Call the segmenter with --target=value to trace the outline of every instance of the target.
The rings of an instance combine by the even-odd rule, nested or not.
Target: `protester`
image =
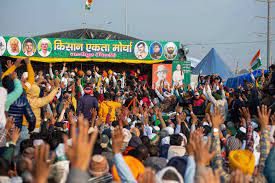
[[[2,75],[0,91],[1,96],[0,113],[0,182],[29,182],[39,183],[52,182],[71,183],[104,182],[151,183],[158,182],[199,183],[206,182],[221,183],[275,182],[274,147],[275,116],[273,84],[275,65],[271,66],[270,72],[255,79],[253,83],[248,83],[244,86],[234,89],[224,87],[222,78],[216,74],[208,76],[200,76],[198,86],[194,88],[182,84],[168,85],[162,80],[160,85],[154,85],[147,80],[148,76],[139,70],[124,71],[120,73],[110,69],[101,71],[99,67],[94,66],[83,71],[77,68],[69,72],[64,62],[62,71],[57,70],[53,73],[52,69],[54,65],[50,64],[49,73],[40,72],[35,76],[29,59],[24,59],[28,69],[21,77],[21,83],[17,78],[17,72],[22,60],[18,59],[13,65],[9,60],[7,70]],[[8,96],[16,90],[17,95]]]

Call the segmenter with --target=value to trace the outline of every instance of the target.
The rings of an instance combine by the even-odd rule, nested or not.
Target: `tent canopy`
[[[218,54],[214,48],[212,48],[209,52],[202,60],[193,70],[192,73],[196,75],[205,75],[218,74],[224,79],[226,79],[230,77],[233,77],[234,75],[229,68],[224,62]]]
[[[77,39],[96,39],[115,40],[140,40],[136,38],[135,38],[125,35],[117,33],[110,31],[95,29],[74,29],[76,30],[71,30],[59,32],[51,33],[42,35],[34,36],[34,37],[53,38],[58,38]]]
[[[228,80],[227,80],[225,85],[229,88],[232,88],[237,89],[239,85],[240,86],[244,87],[244,82],[245,80],[249,82],[254,83],[253,79],[252,78],[250,73],[245,74],[241,75],[240,75],[233,78],[228,78]],[[252,73],[254,77],[254,78],[258,77],[262,75],[262,71],[263,70],[259,69],[252,72]],[[269,72],[266,69],[264,72],[265,74]]]

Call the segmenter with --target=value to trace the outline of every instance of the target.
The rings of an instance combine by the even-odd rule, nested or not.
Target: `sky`
[[[266,19],[255,18],[258,16],[267,16],[267,7],[265,3],[257,2],[254,0],[160,0],[127,0],[127,19],[128,35],[134,37],[145,40],[161,40],[178,41],[185,45],[189,45],[189,56],[201,59],[205,56],[212,47],[216,49],[219,54],[226,64],[234,71],[238,61],[239,63],[239,69],[247,68],[250,61],[259,48],[262,52],[262,60],[266,65],[266,36],[260,37],[256,33],[266,33]],[[0,0],[0,35],[31,36],[68,30],[83,28],[102,29],[124,34],[125,32],[125,0],[95,0],[91,10],[87,11],[84,10],[85,0]],[[273,60],[275,60],[275,22],[271,28],[274,35],[272,44]],[[272,9],[272,16],[275,17],[275,2]],[[242,42],[257,42],[255,43],[240,43]]]

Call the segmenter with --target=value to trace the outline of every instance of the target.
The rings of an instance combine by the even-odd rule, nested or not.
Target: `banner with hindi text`
[[[177,60],[179,56],[178,55],[179,42],[151,41],[125,40],[106,40],[84,39],[74,39],[52,38],[34,38],[20,37],[0,36],[0,56],[23,57],[29,56],[31,60],[38,61],[47,62],[70,61],[99,61],[103,62],[107,61],[112,62],[139,63],[151,64],[161,62],[167,60]]]

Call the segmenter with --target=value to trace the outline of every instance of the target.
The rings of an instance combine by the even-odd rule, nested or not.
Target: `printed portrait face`
[[[143,41],[141,41],[136,44],[134,49],[135,55],[137,59],[143,59],[147,57],[149,51],[148,48],[147,44]]]
[[[20,40],[16,37],[11,37],[13,38],[10,38],[8,42],[8,46],[6,47],[8,47],[8,51],[10,55],[15,56],[19,54],[21,50],[21,44]]]
[[[0,36],[0,56],[2,56],[6,50],[6,42],[4,38],[5,37]]]
[[[31,38],[28,38],[24,40],[23,45],[23,51],[26,56],[33,56],[35,54],[36,50],[36,45],[35,41]]]
[[[40,40],[38,44],[38,48],[39,52],[38,52],[42,57],[46,57],[50,55],[52,50],[52,45],[50,41],[46,38],[44,38]]]
[[[153,42],[150,46],[150,55],[153,60],[156,60],[161,58],[163,51],[162,45],[158,42]]]
[[[165,56],[167,59],[168,60],[172,60],[176,58],[178,49],[177,50],[177,45],[176,47],[175,43],[171,42],[168,42],[164,47],[165,52]]]

